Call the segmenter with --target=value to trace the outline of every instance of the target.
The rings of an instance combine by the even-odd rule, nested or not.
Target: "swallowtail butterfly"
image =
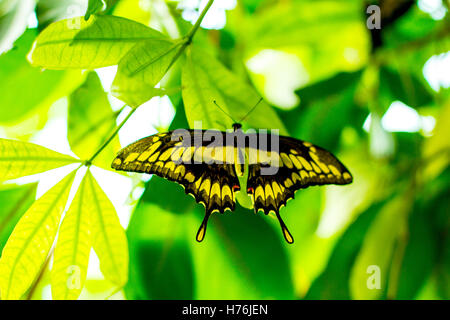
[[[262,211],[266,214],[274,213],[279,221],[285,239],[289,244],[294,241],[280,215],[280,210],[294,195],[297,190],[311,186],[331,184],[344,185],[352,182],[352,175],[336,157],[326,150],[311,143],[284,136],[278,136],[278,151],[263,145],[262,140],[269,141],[268,134],[243,133],[240,123],[235,123],[232,131],[184,130],[184,134],[177,131],[156,134],[137,141],[121,150],[113,161],[112,168],[119,170],[154,174],[175,182],[184,187],[186,193],[192,195],[197,202],[205,206],[206,214],[195,238],[201,243],[205,236],[208,219],[213,212],[223,213],[227,210],[235,210],[236,194],[241,189],[246,182],[245,190],[252,199],[255,213]],[[276,163],[276,174],[265,175],[262,171]],[[203,136],[212,136],[223,143],[214,143]],[[239,135],[244,137],[244,144],[237,143]],[[238,178],[243,176],[245,171],[248,176],[246,181]],[[268,157],[274,161],[269,163]]]

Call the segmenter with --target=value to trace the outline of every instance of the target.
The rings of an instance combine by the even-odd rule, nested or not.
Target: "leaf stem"
[[[112,141],[119,131],[137,109],[137,107],[134,107],[129,113],[122,122],[118,125],[114,131],[109,137],[99,148],[91,157],[91,158],[83,163],[87,167],[91,166],[93,161],[108,144]]]
[[[209,0],[196,22],[192,28],[186,36],[186,43],[187,45],[191,43],[194,36],[207,12],[212,5],[214,1],[215,0]]]

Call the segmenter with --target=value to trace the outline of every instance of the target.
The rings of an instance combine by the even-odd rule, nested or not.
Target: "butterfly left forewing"
[[[117,170],[154,174],[179,184],[184,187],[186,193],[192,195],[197,202],[205,206],[205,217],[197,234],[197,240],[202,241],[205,235],[208,218],[212,213],[217,212],[223,213],[227,210],[233,211],[235,207],[235,194],[239,189],[239,181],[236,175],[234,165],[229,163],[216,164],[206,163],[198,153],[212,154],[206,145],[194,143],[194,135],[190,134],[190,141],[184,141],[172,132],[168,132],[144,138],[119,151],[111,166]]]

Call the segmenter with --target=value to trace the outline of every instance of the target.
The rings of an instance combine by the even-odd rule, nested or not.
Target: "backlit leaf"
[[[80,161],[72,157],[59,153],[35,144],[25,142],[6,139],[0,139],[0,181],[13,179],[46,171],[52,169]]]
[[[154,86],[160,81],[171,65],[173,60],[180,48],[180,43],[176,43],[167,39],[151,39],[143,42],[135,47],[126,54],[120,61],[117,74],[112,87],[112,93],[120,99],[124,101],[131,106],[138,106],[147,101],[155,95]]]
[[[104,91],[96,72],[90,72],[87,77],[85,83],[71,94],[69,98],[68,133],[68,138],[71,148],[81,159],[86,160],[90,158],[98,149],[101,144],[107,139],[114,129],[116,125],[116,115],[112,110],[108,100],[107,95]],[[116,136],[94,160],[94,164],[106,169],[110,169],[111,160],[120,148],[119,138]]]
[[[25,32],[14,44],[15,48],[0,56],[0,100],[0,123],[16,123],[24,119],[31,114],[35,114],[42,109],[45,113],[47,108],[53,103],[73,90],[82,81],[83,77],[80,72],[75,70],[67,71],[57,71],[47,70],[43,71],[38,68],[32,67],[26,59],[26,56],[31,47],[33,42],[37,35],[37,31],[33,29]]]
[[[253,210],[248,210],[237,205],[236,210],[229,214],[211,215],[206,236],[200,247],[194,240],[190,241],[196,275],[197,299],[294,299],[294,291],[289,260],[284,246],[288,246],[284,241],[275,217],[259,214],[254,214]],[[196,228],[200,223],[200,216],[196,216],[191,223],[190,237],[194,239]],[[273,270],[271,277],[267,275],[267,270]],[[260,246],[265,250],[256,250],[254,246]]]
[[[157,31],[141,24],[127,19],[113,16],[92,16],[87,22],[82,17],[78,17],[64,20],[52,24],[39,34],[31,53],[30,58],[32,65],[52,69],[72,68],[83,69],[91,69],[118,64],[121,58],[134,46],[144,40],[159,38],[164,36]]]
[[[6,245],[3,250],[0,262],[0,293],[2,299],[18,299],[22,296],[32,283],[39,272],[51,248],[58,229],[59,223],[68,198],[71,185],[75,176],[75,172],[70,174],[36,201],[31,206],[17,224]]]
[[[125,289],[126,294],[128,299],[194,299],[195,286],[194,282],[195,272],[193,268],[193,259],[186,234],[189,227],[187,215],[176,215],[154,204],[142,203],[136,210],[132,217],[127,233],[130,244],[130,279]]]
[[[383,201],[372,206],[358,217],[343,234],[336,244],[329,259],[328,264],[322,273],[313,283],[306,297],[308,299],[350,299],[349,278],[351,270],[357,256],[360,251],[366,233],[372,222],[376,217],[380,208],[386,203]]]
[[[86,278],[88,264],[91,245],[89,230],[89,216],[94,204],[91,194],[87,188],[87,179],[85,175],[74,198],[64,218],[59,231],[58,239],[56,243],[52,270],[51,271],[51,280],[52,298],[60,300],[77,299],[84,285]]]
[[[10,187],[0,190],[0,253],[12,232],[15,226],[22,216],[35,200],[37,183],[27,185]]]
[[[93,206],[90,212],[90,227],[92,243],[93,247],[99,258],[101,271],[106,278],[121,288],[127,282],[128,276],[128,247],[127,240],[124,229],[121,225],[115,209],[113,205],[90,172],[89,170],[86,178],[87,192],[92,195]]]
[[[218,129],[225,130],[231,128],[233,121],[220,110],[214,103],[215,100],[218,105],[234,118],[235,121],[240,121],[256,104],[260,98],[257,92],[248,84],[236,76],[227,69],[217,60],[200,49],[195,47],[187,48],[187,55],[186,62],[183,68],[182,77],[182,90],[183,100],[185,104],[186,114],[190,127],[194,127],[194,121],[202,121],[202,127],[205,129]],[[255,128],[274,129],[279,129],[281,134],[287,134],[286,130],[284,126],[273,109],[266,102],[261,101],[256,110],[249,115],[245,120],[249,127]]]
[[[406,222],[408,203],[401,197],[393,199],[383,207],[369,228],[358,256],[355,261],[350,274],[350,290],[352,298],[357,299],[378,299],[383,298],[386,294],[390,268],[390,264],[393,255],[396,242],[401,233],[404,232]],[[369,283],[375,285],[375,287],[369,286]]]

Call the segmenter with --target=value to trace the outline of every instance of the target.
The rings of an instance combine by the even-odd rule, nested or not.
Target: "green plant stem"
[[[193,27],[190,31],[186,36],[187,42],[187,44],[190,44],[196,32],[200,26],[201,23],[207,12],[213,4],[214,0],[209,0],[207,4],[201,13],[199,17]]]
[[[114,138],[117,135],[119,131],[137,109],[137,107],[132,109],[123,121],[118,125],[114,131],[109,137],[99,148],[91,157],[90,159],[84,162],[84,165],[89,166],[91,165],[93,161],[101,152]]]

